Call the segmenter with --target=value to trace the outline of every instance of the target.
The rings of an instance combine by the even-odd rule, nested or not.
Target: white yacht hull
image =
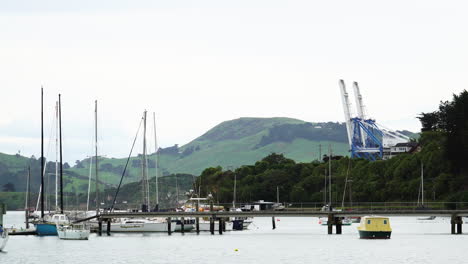
[[[112,223],[111,226],[111,232],[168,232],[168,227],[167,223],[161,222],[163,223],[159,223],[155,222],[157,223]],[[171,231],[174,232],[176,228],[176,223],[171,223]]]
[[[87,240],[89,239],[90,231],[88,230],[63,230],[65,231],[58,230],[58,235],[60,239],[67,240]]]

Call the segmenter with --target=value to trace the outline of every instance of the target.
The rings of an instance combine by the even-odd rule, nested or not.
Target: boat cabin
[[[51,219],[51,223],[52,222],[56,224],[67,224],[69,221],[68,217],[66,215],[62,214],[54,214]]]
[[[366,216],[361,218],[360,226],[357,228],[359,232],[360,238],[365,238],[369,239],[380,238],[386,239],[390,238],[391,232],[392,230],[390,226],[390,222],[388,217],[370,216]]]
[[[258,211],[269,210],[273,210],[274,208],[275,203],[273,202],[267,202],[263,200],[258,200],[260,201],[254,202],[251,204],[245,205],[241,207],[241,210],[244,211]]]

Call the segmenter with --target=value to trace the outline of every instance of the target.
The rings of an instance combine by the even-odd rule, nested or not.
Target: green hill
[[[282,154],[298,162],[310,161],[319,159],[319,152],[321,147],[322,155],[327,153],[328,144],[331,144],[335,155],[347,155],[348,151],[345,126],[341,123],[309,123],[297,119],[285,118],[240,118],[221,123],[186,145],[180,147],[176,145],[166,148],[159,149],[160,163],[160,176],[176,173],[182,173],[198,175],[207,167],[218,166],[235,168],[244,165],[252,164],[273,152]],[[24,191],[26,187],[27,167],[31,166],[33,190],[37,189],[40,179],[40,161],[34,157],[29,158],[18,155],[0,154],[0,192],[8,182],[13,185],[13,189],[7,191]],[[76,163],[71,167],[66,164],[64,174],[65,192],[87,192],[90,159],[88,158]],[[119,181],[126,162],[126,158],[109,158],[99,157],[99,181],[109,187],[117,185]],[[141,177],[141,161],[137,150],[129,162],[123,184],[138,181]],[[48,162],[46,170],[46,189],[53,190],[55,185],[55,166],[54,162]],[[151,178],[155,175],[155,152],[149,156],[149,174]]]

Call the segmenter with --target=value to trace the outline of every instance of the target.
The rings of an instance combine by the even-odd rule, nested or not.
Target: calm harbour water
[[[166,234],[115,234],[99,237],[92,233],[88,241],[63,241],[56,237],[10,236],[5,252],[0,252],[0,263],[14,264],[19,263],[78,263],[82,264],[101,263],[217,263],[388,263],[468,263],[468,235],[450,235],[450,218],[438,218],[432,221],[420,221],[413,217],[392,217],[390,221],[393,229],[392,238],[388,240],[359,240],[356,228],[358,224],[343,227],[343,235],[326,235],[326,226],[319,226],[317,218],[277,218],[277,230],[272,230],[271,218],[255,218],[250,230],[226,232],[222,235],[205,233],[198,235],[194,233],[173,233],[170,237]],[[9,211],[4,219],[6,227],[23,225],[24,213]]]

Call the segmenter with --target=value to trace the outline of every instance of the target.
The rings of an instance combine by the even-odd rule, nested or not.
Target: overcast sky
[[[468,21],[466,1],[278,1],[270,0],[202,1],[128,1],[0,0],[0,152],[40,156],[40,86],[45,88],[46,137],[48,141],[53,120],[53,109],[58,92],[62,94],[64,159],[70,162],[92,154],[92,141],[94,100],[99,100],[100,153],[112,157],[127,156],[143,110],[156,112],[158,139],[163,147],[187,143],[222,121],[243,117],[291,117],[311,122],[324,121],[344,121],[338,83],[339,78],[345,79],[350,92],[352,81],[359,81],[367,113],[379,122],[394,129],[419,130],[418,113],[436,110],[440,100],[449,100],[453,94],[468,88]]]

